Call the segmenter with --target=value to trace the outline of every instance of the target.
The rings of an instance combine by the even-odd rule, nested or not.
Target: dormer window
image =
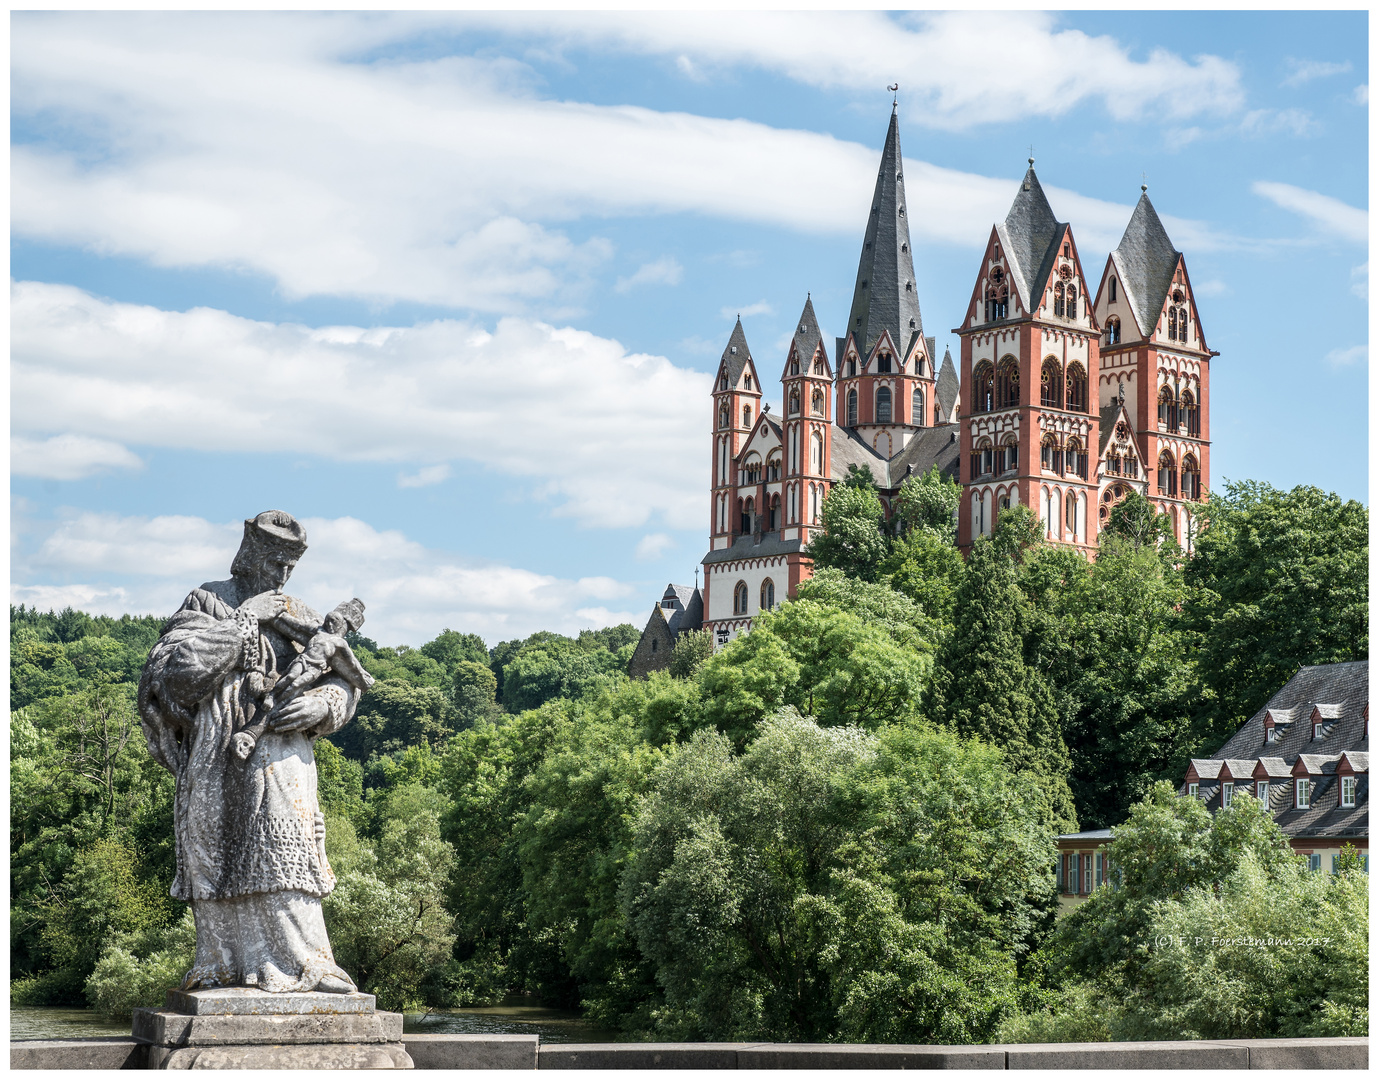
[[[1296,782],[1295,809],[1308,809],[1310,805],[1311,786],[1309,777],[1298,777]]]
[[[1267,780],[1264,781],[1256,781],[1255,786],[1255,798],[1263,804],[1267,809],[1269,798],[1269,784]]]
[[[1340,804],[1342,808],[1354,808],[1356,804],[1356,796],[1357,784],[1355,776],[1343,776],[1341,780],[1341,787]]]
[[[1198,798],[1199,792],[1199,783],[1195,782],[1189,782],[1187,785],[1187,794],[1189,798]]]
[[[1228,781],[1222,783],[1221,805],[1223,809],[1230,807],[1232,802],[1234,784]]]
[[[1313,724],[1313,740],[1323,738],[1323,733],[1324,723],[1318,722]]]
[[[1281,733],[1277,726],[1270,724],[1266,724],[1265,733],[1265,738],[1266,744],[1277,742],[1281,737]]]

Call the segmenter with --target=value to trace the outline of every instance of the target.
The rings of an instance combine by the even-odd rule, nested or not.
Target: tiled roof
[[[709,551],[702,560],[703,565],[709,565],[746,559],[769,557],[789,554],[801,550],[800,540],[781,540],[779,532],[769,532],[763,534],[759,543],[754,543],[752,534],[739,535],[729,548]]]
[[[739,317],[732,332],[728,343],[722,355],[721,361],[723,368],[728,373],[730,389],[735,387],[751,357],[741,322]]]
[[[1174,247],[1146,193],[1141,196],[1117,248],[1112,255],[1125,294],[1137,321],[1141,336],[1149,337],[1159,320],[1180,254]]]
[[[841,482],[845,480],[852,464],[869,468],[879,488],[884,491],[895,489],[911,475],[924,475],[936,463],[942,473],[957,480],[960,446],[955,436],[959,429],[955,423],[919,429],[896,455],[887,460],[869,446],[851,429],[834,426],[831,451],[832,479]]]
[[[1214,756],[1218,758],[1258,757],[1265,753],[1291,761],[1300,753],[1337,753],[1350,749],[1368,751],[1363,712],[1368,700],[1368,661],[1306,667],[1299,670]],[[1341,710],[1329,724],[1330,730],[1319,740],[1312,739],[1312,725],[1308,722],[1313,706],[1320,702],[1336,706]],[[1282,739],[1266,744],[1264,740],[1264,716],[1271,711],[1276,720],[1286,711],[1296,719],[1285,728],[1281,726]]]
[[[856,337],[860,354],[866,357],[883,331],[888,329],[897,348],[911,341],[911,331],[923,332],[908,224],[897,115],[893,112],[885,141],[857,274],[853,300],[845,333]]]
[[[1066,224],[1057,221],[1039,182],[1031,163],[1005,221],[997,225],[998,236],[1027,314],[1032,314],[1038,307],[1057,252],[1056,243]]]

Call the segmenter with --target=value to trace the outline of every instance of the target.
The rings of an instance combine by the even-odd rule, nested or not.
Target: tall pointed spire
[[[729,375],[729,386],[736,386],[744,368],[752,360],[739,315],[721,359],[722,368]]]
[[[865,357],[885,329],[889,331],[897,349],[905,351],[915,333],[923,333],[909,234],[897,111],[893,110],[885,142],[863,246],[846,333],[855,337],[860,352]]]
[[[1004,223],[997,228],[1023,304],[1029,309],[1037,306],[1037,298],[1032,294],[1042,290],[1056,252],[1051,250],[1065,223],[1058,222],[1036,175],[1031,157],[1027,171]]]
[[[811,359],[820,341],[822,336],[812,304],[812,297],[807,297],[806,303],[800,317],[794,339],[800,361],[805,362]]]
[[[1157,323],[1181,255],[1175,248],[1145,191],[1144,190],[1113,257],[1119,269],[1122,285],[1142,333],[1147,335]]]

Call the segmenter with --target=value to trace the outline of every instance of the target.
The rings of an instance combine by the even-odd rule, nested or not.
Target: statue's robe
[[[232,750],[232,736],[254,720],[264,692],[289,665],[301,647],[237,608],[249,598],[235,579],[208,583],[193,591],[167,625],[151,654],[140,684],[140,712],[150,751],[178,780],[174,808],[177,868],[171,894],[192,904],[197,928],[197,957],[184,988],[251,984],[270,991],[312,991],[327,975],[354,985],[332,958],[320,902],[334,889],[335,879],[325,856],[312,742],[344,726],[354,713],[359,691],[329,672],[307,693],[325,697],[331,712],[318,726],[303,732],[264,731],[247,760],[240,760]],[[321,616],[294,598],[287,611],[299,621],[319,626]]]

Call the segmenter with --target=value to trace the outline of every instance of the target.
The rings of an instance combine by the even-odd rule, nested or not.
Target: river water
[[[404,1014],[404,1034],[537,1034],[544,1043],[614,1041],[615,1034],[587,1024],[578,1013],[532,1005],[517,997],[492,1006]],[[132,1033],[129,1021],[110,1021],[91,1010],[65,1007],[11,1005],[10,1039],[62,1039],[98,1036],[127,1036]]]

